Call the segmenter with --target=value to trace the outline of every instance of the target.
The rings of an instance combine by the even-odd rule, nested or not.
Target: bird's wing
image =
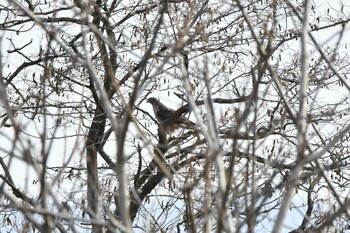
[[[195,125],[195,123],[188,119],[182,116],[178,117],[177,119],[175,119],[174,123],[179,124],[184,124],[189,126],[190,125]]]
[[[173,111],[169,109],[165,108],[161,108],[157,110],[155,114],[157,119],[159,119],[161,121],[165,121],[169,119],[173,116]]]

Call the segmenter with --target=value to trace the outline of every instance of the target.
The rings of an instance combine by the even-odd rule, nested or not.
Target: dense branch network
[[[327,10],[318,5],[311,5],[309,10],[298,1],[250,1],[246,3],[237,0],[231,2],[170,0],[157,2],[143,1],[49,1],[14,0],[0,4],[0,27],[5,36],[1,36],[0,117],[0,162],[3,172],[0,177],[1,206],[4,210],[0,216],[7,227],[20,231],[30,225],[37,230],[68,232],[79,232],[88,226],[93,232],[140,229],[167,232],[173,231],[176,225],[178,231],[207,231],[256,232],[266,228],[289,226],[270,221],[279,213],[289,211],[301,218],[293,227],[293,232],[332,230],[341,232],[347,225],[349,203],[341,190],[349,185],[349,87],[346,77],[349,72],[349,57],[344,39],[348,32],[349,17],[345,13],[347,8],[344,4]],[[312,50],[309,61],[305,60],[298,50],[301,38],[307,39]],[[315,39],[320,32],[326,32],[333,36],[335,43],[327,42],[327,46]],[[168,108],[166,104],[177,99],[187,103],[177,109]],[[291,197],[292,205],[282,199],[284,193],[291,193],[298,189]],[[25,164],[26,177],[18,178],[17,172]],[[301,75],[309,87],[301,92]],[[299,107],[303,104],[307,106],[302,115]],[[310,15],[309,22],[305,22],[305,13]],[[300,175],[294,172],[300,164]],[[25,225],[22,229],[20,223],[23,219]],[[154,115],[147,110],[152,107]],[[168,97],[158,99],[153,96]]]

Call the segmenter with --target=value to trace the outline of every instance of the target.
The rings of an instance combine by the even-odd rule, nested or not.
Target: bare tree
[[[349,84],[347,80],[349,55],[346,38],[348,31],[349,7],[340,3],[304,0],[262,1],[187,1],[183,0],[141,1],[77,0],[73,1],[11,0],[0,4],[1,51],[0,110],[1,217],[3,228],[8,231],[37,232],[132,232],[263,232],[345,232],[349,227],[349,155]]]

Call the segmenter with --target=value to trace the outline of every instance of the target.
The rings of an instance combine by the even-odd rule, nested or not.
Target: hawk
[[[181,128],[193,128],[194,125],[195,127],[195,123],[193,122],[181,115],[182,114],[187,111],[189,111],[185,109],[185,110],[180,112],[169,108],[164,105],[157,99],[153,97],[152,97],[147,100],[147,102],[151,104],[153,108],[154,114],[156,118],[159,122],[166,132],[173,131],[176,129]]]

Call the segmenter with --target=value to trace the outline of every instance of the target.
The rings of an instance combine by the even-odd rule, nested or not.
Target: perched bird
[[[169,108],[164,105],[157,99],[153,97],[152,97],[147,100],[147,102],[151,104],[153,108],[154,114],[156,118],[159,122],[166,132],[173,131],[176,129],[181,128],[194,128],[192,127],[196,124],[183,116],[182,115],[183,113],[188,111],[189,110],[181,111],[179,112]]]

